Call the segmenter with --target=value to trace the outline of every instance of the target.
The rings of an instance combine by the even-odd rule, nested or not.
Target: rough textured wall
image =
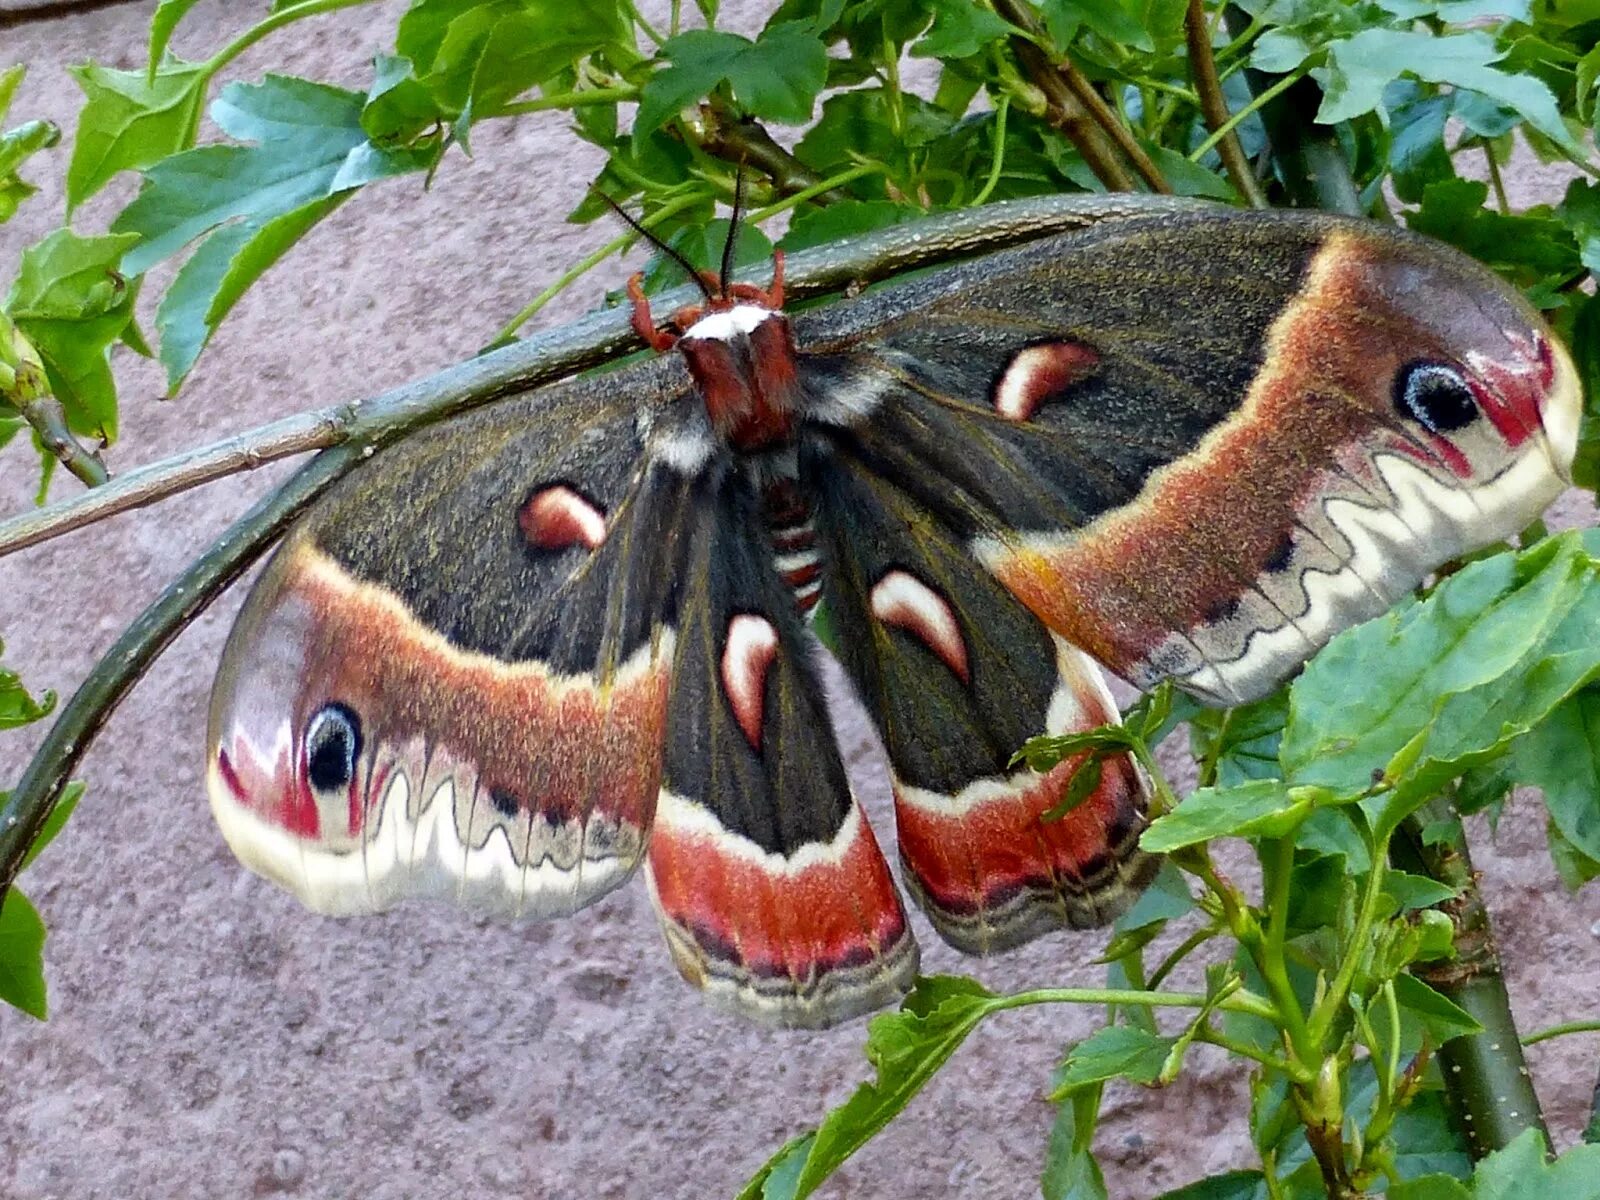
[[[271,1195],[390,1198],[439,1195],[615,1198],[727,1196],[771,1150],[841,1100],[865,1074],[861,1023],[824,1035],[772,1035],[707,1010],[672,972],[641,884],[559,924],[493,925],[431,907],[346,923],[312,915],[235,864],[208,816],[201,776],[206,696],[225,632],[244,592],[237,588],[178,640],[132,695],[82,767],[91,788],[70,828],[27,878],[52,930],[47,952],[54,1016],[46,1025],[0,1009],[0,1195],[17,1200]],[[598,163],[555,119],[524,118],[475,131],[473,161],[454,152],[429,192],[411,178],[372,188],[338,211],[244,298],[178,401],[163,402],[158,371],[127,358],[124,441],[108,456],[114,471],[298,410],[371,395],[471,355],[512,312],[612,230],[563,225]],[[1033,1194],[1051,1112],[1041,1097],[1062,1042],[1086,1034],[1098,1014],[1053,1008],[1010,1013],[982,1028],[920,1100],[829,1188],[831,1197],[1021,1197]],[[281,466],[217,485],[0,562],[0,626],[10,660],[32,684],[69,692],[120,629],[217,533],[285,473]],[[1508,810],[1497,845],[1479,856],[1501,935],[1512,952],[1511,989],[1528,1029],[1591,1012],[1600,977],[1600,893],[1569,903],[1546,862],[1538,807],[1523,801]],[[1206,1172],[1249,1162],[1240,1078],[1204,1046],[1178,1084],[1158,1094],[1112,1089],[1099,1143],[1114,1196],[1143,1197]],[[72,124],[80,97],[62,67],[89,57],[124,68],[140,62],[152,1],[7,31],[0,59],[33,64],[15,112]],[[231,74],[254,79],[270,66],[363,88],[400,3],[310,21],[255,48]],[[1101,936],[1061,936],[988,963],[960,961],[919,921],[927,971],[974,970],[993,987],[1099,983]],[[1595,1071],[1594,1043],[1570,1039],[1535,1048],[1532,1059],[1553,1123],[1569,1142],[1581,1125]],[[59,217],[62,153],[31,168],[45,189],[0,236],[0,271]],[[204,0],[183,27],[177,51],[196,58],[265,6]],[[881,835],[891,829],[881,764],[859,718],[844,718],[844,744]],[[0,511],[21,509],[34,487],[28,450],[0,454]],[[546,316],[556,322],[592,306],[622,273],[600,270]],[[0,738],[0,781],[17,777],[30,736]],[[83,216],[86,231],[132,193],[126,178]]]

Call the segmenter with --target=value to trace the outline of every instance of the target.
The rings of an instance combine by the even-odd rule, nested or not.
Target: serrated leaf
[[[1585,296],[1581,300],[1573,321],[1569,342],[1581,384],[1584,388],[1585,400],[1579,431],[1578,444],[1572,468],[1572,480],[1580,486],[1593,490],[1600,486],[1600,296]]]
[[[1133,1026],[1113,1025],[1101,1029],[1071,1049],[1056,1076],[1052,1100],[1064,1097],[1079,1089],[1114,1078],[1125,1078],[1133,1082],[1148,1085],[1155,1082],[1176,1042],[1174,1038],[1164,1037]]]
[[[964,0],[933,0],[933,24],[924,36],[913,45],[910,52],[912,56],[956,60],[971,57],[993,43],[1009,36],[1017,30],[991,10]]]
[[[876,1069],[876,1081],[861,1085],[845,1103],[829,1113],[811,1139],[791,1142],[763,1167],[740,1195],[769,1195],[798,1200],[809,1195],[847,1159],[898,1114],[983,1019],[1005,1002],[972,979],[950,976],[920,977],[898,1012],[877,1014],[869,1025],[867,1056]],[[792,1190],[756,1193],[757,1185],[765,1190],[778,1172],[793,1180]],[[793,1173],[793,1161],[803,1150],[804,1160],[797,1173]]]
[[[20,178],[18,170],[28,158],[42,150],[55,146],[60,141],[60,131],[53,123],[41,120],[32,120],[0,133],[0,225],[9,220],[23,201],[37,192],[37,188]],[[0,121],[4,120],[17,90],[26,74],[26,66],[18,65],[0,71]]]
[[[47,1019],[46,985],[43,972],[43,949],[47,930],[37,911],[14,883],[0,901],[0,999],[40,1020]]]
[[[116,386],[107,360],[110,347],[121,339],[131,319],[136,290],[122,275],[123,254],[138,240],[129,233],[84,238],[67,229],[56,230],[23,252],[17,277],[3,305],[6,312],[35,348],[45,366],[52,392],[64,407],[69,428],[77,434],[114,440],[117,432]]]
[[[211,70],[206,64],[175,61],[163,63],[153,75],[145,70],[120,70],[89,63],[69,69],[87,99],[80,114],[73,151],[66,175],[66,195],[70,212],[124,170],[140,170],[194,145]]]
[[[1493,758],[1600,670],[1600,642],[1580,632],[1600,621],[1600,597],[1595,568],[1575,534],[1549,539],[1521,555],[1508,553],[1472,563],[1446,580],[1428,599],[1352,629],[1334,639],[1290,689],[1290,717],[1280,755],[1289,783],[1323,787],[1343,797],[1361,797],[1380,777],[1391,791],[1368,812],[1381,836],[1427,793],[1473,765]]]
[[[242,293],[306,231],[357,188],[375,180],[427,168],[435,159],[438,149],[385,149],[370,143],[360,121],[364,98],[356,93],[295,78],[270,75],[258,85],[230,84],[212,107],[212,118],[233,138],[255,144],[207,146],[181,153],[150,168],[137,198],[118,217],[112,228],[137,234],[141,239],[125,261],[130,272],[140,272],[198,239],[205,239],[172,287],[158,312],[162,361],[175,391],[220,321]]]
[[[1382,108],[1384,88],[1393,80],[1409,74],[1428,82],[1477,92],[1516,111],[1529,125],[1574,153],[1583,153],[1563,121],[1554,95],[1543,81],[1531,75],[1508,73],[1491,65],[1505,56],[1488,32],[1476,30],[1440,36],[1418,29],[1365,28],[1353,36],[1327,45],[1327,66],[1312,70],[1323,86],[1324,98],[1315,120],[1331,126]]]
[[[1474,180],[1448,179],[1425,185],[1421,208],[1405,213],[1410,228],[1449,243],[1486,262],[1519,283],[1529,284],[1545,280],[1562,282],[1581,267],[1578,252],[1570,230],[1557,218],[1528,213],[1509,216],[1483,208],[1489,185]]]
[[[1113,44],[1147,52],[1155,48],[1150,33],[1120,0],[1040,0],[1039,6],[1048,32],[1059,47],[1065,49],[1075,41],[1084,28]]]
[[[1479,1163],[1473,1179],[1472,1200],[1600,1200],[1600,1145],[1579,1145],[1570,1149],[1553,1162],[1547,1160],[1547,1145],[1541,1132],[1535,1129],[1527,1129],[1508,1146],[1488,1156]]]
[[[151,20],[148,56],[149,61],[148,76],[153,81],[164,57],[172,36],[180,22],[196,4],[199,0],[161,0]]]
[[[781,123],[798,124],[810,121],[817,96],[826,83],[828,63],[825,45],[806,22],[788,22],[767,27],[756,41],[717,30],[691,30],[668,40],[659,51],[672,65],[654,74],[644,86],[634,129],[635,138],[653,132],[683,108],[727,83],[736,101],[753,115]]]
[[[1169,862],[1163,862],[1155,878],[1130,909],[1115,921],[1113,928],[1119,932],[1127,932],[1181,917],[1194,909],[1195,903],[1185,875]]]
[[[1572,231],[1577,240],[1582,264],[1593,274],[1600,274],[1600,185],[1592,184],[1580,179],[1575,179],[1570,182],[1562,203],[1557,211],[1561,218]]]
[[[1200,788],[1184,799],[1177,808],[1154,821],[1141,836],[1140,846],[1147,851],[1163,853],[1222,836],[1283,836],[1311,811],[1313,801],[1307,796],[1293,794],[1281,780],[1259,780],[1224,788]]]

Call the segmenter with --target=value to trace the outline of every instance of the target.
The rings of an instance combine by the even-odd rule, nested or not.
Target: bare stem
[[[17,410],[33,429],[41,444],[74,476],[93,489],[105,484],[110,477],[98,452],[82,445],[70,431],[62,404],[54,396],[46,394],[18,403]]]
[[[1011,38],[1011,46],[1029,80],[1043,97],[1045,104],[1044,118],[1070,140],[1098,179],[1113,191],[1134,191],[1134,180],[1109,143],[1105,132],[1091,115],[1035,40],[1042,32],[1033,11],[1018,0],[993,0],[996,14],[1027,33]]]
[[[714,96],[699,108],[700,120],[684,131],[704,153],[737,165],[747,166],[765,173],[779,193],[787,195],[810,189],[823,182],[822,178],[774,140],[764,127],[753,118],[735,115],[723,101]],[[848,193],[836,189],[820,192],[814,197],[817,203],[825,204],[848,198]]]
[[[1069,58],[1064,57],[1054,66],[1073,95],[1110,139],[1124,154],[1151,191],[1161,194],[1172,194],[1173,190],[1163,174],[1129,129],[1090,82]]]
[[[0,522],[0,557],[10,553],[132,509],[143,507],[197,486],[296,454],[336,445],[345,438],[357,408],[347,405],[335,408],[299,414],[124,473],[69,502],[20,514]]]
[[[0,11],[0,29],[14,28],[32,22],[60,19],[135,2],[135,0],[55,0],[19,8],[8,8]]]
[[[1212,32],[1202,0],[1189,0],[1186,16],[1186,29],[1191,79],[1199,99],[1201,111],[1208,128],[1215,134],[1223,130],[1217,148],[1231,180],[1242,197],[1254,208],[1267,208],[1267,200],[1235,131],[1228,127],[1230,116],[1218,75],[1212,49]]]

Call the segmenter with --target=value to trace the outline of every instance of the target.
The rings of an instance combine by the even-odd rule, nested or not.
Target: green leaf
[[[845,1103],[828,1114],[812,1138],[791,1142],[761,1169],[740,1195],[781,1197],[796,1200],[809,1195],[848,1158],[901,1111],[984,1017],[1006,1003],[971,979],[949,976],[920,977],[898,1012],[878,1014],[870,1023],[866,1053],[876,1070],[876,1081],[861,1085]],[[780,1173],[783,1180],[794,1180],[789,1191],[768,1190]],[[794,1160],[803,1150],[803,1166],[794,1174]]]
[[[1365,28],[1352,37],[1329,43],[1327,65],[1311,72],[1323,84],[1324,98],[1315,120],[1331,126],[1377,110],[1383,115],[1383,91],[1392,80],[1409,74],[1428,82],[1474,91],[1517,112],[1529,125],[1574,153],[1584,152],[1562,120],[1555,97],[1542,80],[1530,75],[1507,73],[1490,65],[1505,56],[1488,33],[1479,29],[1440,37],[1420,29]]]
[[[18,171],[27,158],[42,150],[55,146],[60,141],[60,131],[52,122],[32,120],[0,133],[0,225],[9,220],[21,203],[38,190],[19,177]],[[4,120],[17,90],[26,73],[26,66],[19,65],[0,71],[0,121]]]
[[[718,271],[730,228],[729,220],[719,218],[686,226],[668,238],[668,244],[683,255],[697,268]],[[762,231],[752,224],[742,223],[738,229],[733,263],[735,267],[771,264],[773,245]],[[652,294],[685,282],[681,268],[666,255],[657,255],[646,268],[643,285],[646,292]]]
[[[58,229],[22,253],[18,276],[4,302],[4,310],[34,346],[45,365],[52,393],[63,404],[69,428],[77,434],[114,439],[118,428],[115,384],[108,361],[109,348],[121,339],[131,319],[136,288],[128,284],[120,271],[124,253],[138,240],[129,233],[84,238],[67,229]]]
[[[1048,1141],[1040,1185],[1044,1200],[1109,1200],[1101,1169],[1092,1152],[1092,1140],[1098,1117],[1101,1094],[1099,1088],[1086,1088],[1059,1103]]]
[[[903,203],[885,200],[844,200],[822,207],[805,207],[797,211],[780,244],[788,252],[831,243],[847,237],[921,219],[927,215],[922,209]]]
[[[52,691],[45,691],[37,700],[28,692],[16,672],[0,666],[0,730],[16,728],[43,719],[53,710],[57,700],[56,694]],[[0,642],[0,654],[5,647]]]
[[[1161,1194],[1156,1200],[1269,1200],[1263,1173],[1257,1170],[1238,1170],[1206,1178]]]
[[[1547,539],[1522,554],[1504,554],[1475,562],[1450,577],[1427,599],[1345,632],[1328,645],[1290,689],[1290,718],[1280,755],[1291,784],[1321,787],[1346,798],[1361,797],[1380,782],[1393,791],[1370,814],[1381,836],[1422,798],[1469,767],[1493,758],[1600,670],[1600,642],[1584,632],[1600,622],[1600,595],[1593,563],[1574,534]]]
[[[231,137],[257,144],[207,146],[181,153],[150,167],[138,197],[118,216],[113,229],[138,234],[141,239],[125,261],[128,270],[139,273],[198,239],[205,239],[175,281],[158,312],[162,358],[172,390],[181,383],[216,327],[242,293],[308,229],[367,182],[426,168],[436,159],[437,149],[385,149],[371,143],[360,123],[363,97],[353,92],[290,77],[268,76],[261,84],[228,86],[213,107],[212,117]]]
[[[14,883],[0,901],[0,999],[40,1020],[47,1017],[46,987],[43,971],[43,948],[47,931],[36,910]]]
[[[65,179],[69,213],[122,171],[143,169],[194,144],[211,69],[206,65],[173,61],[162,64],[153,75],[145,70],[119,70],[91,63],[69,68],[86,97]]]
[[[657,129],[679,111],[727,82],[735,99],[753,115],[781,123],[798,124],[810,121],[817,96],[826,82],[828,62],[825,44],[804,21],[769,26],[756,41],[722,31],[692,30],[667,40],[659,53],[673,65],[653,75],[644,86],[634,129],[634,139]]]
[[[1195,903],[1185,876],[1168,861],[1164,861],[1155,878],[1130,909],[1115,921],[1114,927],[1119,933],[1134,930],[1183,916],[1194,909]]]
[[[1588,687],[1565,702],[1512,747],[1508,771],[1517,782],[1541,788],[1551,819],[1563,838],[1587,858],[1600,861],[1600,690]]]
[[[1288,689],[1281,689],[1260,700],[1231,709],[1201,709],[1189,717],[1191,747],[1195,756],[1208,769],[1214,771],[1217,786],[1228,787],[1255,780],[1280,778],[1282,772],[1278,758],[1283,729],[1288,715]]]
[[[1389,1189],[1387,1194],[1390,1200],[1472,1200],[1472,1194],[1468,1187],[1450,1175],[1432,1174],[1412,1180],[1399,1182]]]
[[[1600,860],[1590,857],[1565,837],[1554,821],[1547,820],[1546,829],[1548,850],[1558,875],[1569,891],[1575,893],[1587,883],[1600,876]]]
[[[1546,1157],[1548,1148],[1542,1134],[1537,1129],[1527,1129],[1508,1146],[1488,1156],[1478,1164],[1471,1193],[1473,1200],[1600,1200],[1600,1145],[1581,1145],[1571,1148],[1552,1163]]]
[[[20,870],[28,868],[54,839],[67,822],[85,792],[86,786],[82,781],[73,781],[64,788],[60,797],[55,804],[40,831],[28,849],[22,861]],[[10,792],[0,793],[0,805],[8,800]]]
[[[1425,185],[1421,208],[1405,213],[1410,228],[1454,245],[1524,285],[1547,280],[1560,283],[1579,270],[1581,265],[1573,236],[1561,220],[1532,213],[1510,216],[1483,209],[1489,186],[1479,181],[1451,179]]]
[[[1113,1025],[1101,1029],[1072,1048],[1056,1077],[1052,1100],[1064,1097],[1079,1089],[1114,1078],[1123,1078],[1145,1085],[1154,1084],[1177,1040],[1131,1026]]]
[[[1154,44],[1148,31],[1120,0],[1041,0],[1039,7],[1043,15],[1047,31],[1059,47],[1065,49],[1075,41],[1084,28],[1115,45],[1145,51],[1154,50]]]
[[[154,82],[172,36],[180,22],[196,4],[199,0],[161,0],[151,19],[147,74],[150,81]]]
[[[1482,1027],[1469,1013],[1426,984],[1409,974],[1400,974],[1393,981],[1396,998],[1402,1010],[1414,1017],[1429,1034],[1432,1045],[1439,1046],[1457,1037],[1482,1032]]]
[[[1573,321],[1569,343],[1585,396],[1577,449],[1572,469],[1574,483],[1592,490],[1600,486],[1600,296],[1584,296],[1580,303]]]
[[[1403,911],[1431,907],[1457,896],[1457,889],[1431,878],[1392,869],[1386,872],[1382,890],[1394,900],[1396,911]]]
[[[1309,795],[1295,794],[1280,780],[1259,780],[1225,788],[1200,788],[1184,799],[1176,809],[1153,822],[1140,838],[1140,846],[1150,852],[1166,852],[1222,836],[1283,836],[1310,812],[1314,802]]]
[[[1591,184],[1581,179],[1574,179],[1570,183],[1558,213],[1577,238],[1582,264],[1593,274],[1600,274],[1600,184]]]
[[[993,43],[1009,36],[1016,31],[1013,26],[990,10],[965,0],[933,0],[934,19],[931,28],[911,49],[912,56],[953,60],[971,57]]]

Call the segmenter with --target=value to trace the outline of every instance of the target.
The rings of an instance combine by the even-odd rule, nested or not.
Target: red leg
[[[642,288],[643,272],[637,272],[627,281],[627,293],[633,305],[632,326],[645,342],[658,352],[663,353],[673,348],[677,340],[676,336],[664,330],[657,330],[651,312],[650,303]]]
[[[784,252],[780,249],[773,249],[773,278],[767,294],[768,305],[773,309],[782,309],[784,301]]]

